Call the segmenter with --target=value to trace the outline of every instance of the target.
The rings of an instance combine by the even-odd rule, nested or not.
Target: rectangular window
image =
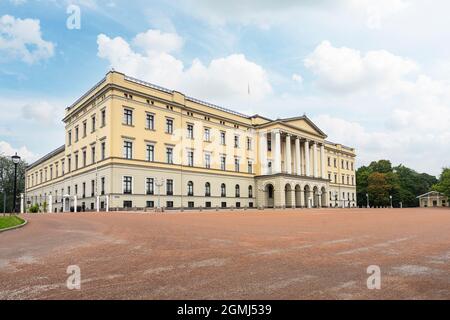
[[[65,173],[65,161],[63,160],[61,161],[61,165],[62,175],[66,174]]]
[[[187,158],[188,162],[187,165],[189,166],[193,166],[194,164],[194,152],[192,151],[188,151],[187,154]]]
[[[332,158],[328,157],[328,166],[331,166],[331,159]]]
[[[152,178],[147,178],[146,181],[146,194],[149,195],[153,195],[154,193],[154,179]]]
[[[103,142],[101,144],[101,160],[104,160],[106,156],[106,144],[107,143]]]
[[[133,124],[133,110],[129,109],[124,109],[124,117],[123,122],[125,125],[132,126]]]
[[[353,172],[354,168],[354,165],[352,161],[351,165],[351,169]]]
[[[96,129],[96,119],[95,115],[94,115],[91,120],[92,122],[92,128],[91,132],[94,132]]]
[[[166,182],[166,195],[173,195],[173,180],[171,179],[167,179]]]
[[[252,162],[250,161],[248,161],[248,173],[252,173],[253,172],[252,167]]]
[[[226,133],[223,131],[221,131],[220,134],[220,144],[222,145],[226,145]]]
[[[68,131],[68,145],[70,146],[72,143],[72,132],[70,131]]]
[[[224,170],[225,172],[226,168],[226,158],[225,156],[221,156],[220,159],[221,166],[221,170]]]
[[[146,155],[147,161],[152,162],[154,161],[154,145],[150,144],[147,144],[146,151]]]
[[[83,158],[83,166],[84,168],[87,164],[87,160],[86,159],[87,157],[86,150],[83,150],[82,154]]]
[[[127,159],[132,159],[132,142],[128,141],[124,141],[124,158]]]
[[[187,127],[187,138],[189,139],[193,139],[194,137],[194,128],[192,124],[188,124]]]
[[[235,148],[239,148],[239,137],[240,136],[236,135],[234,137],[234,146]]]
[[[132,177],[130,176],[125,176],[123,179],[123,193],[126,194],[132,194]]]
[[[167,147],[166,150],[166,160],[168,164],[173,164],[173,148],[171,147]]]
[[[226,208],[227,207],[227,203],[225,202],[221,202],[221,206],[222,208]]]
[[[79,127],[77,127],[79,126],[75,127],[75,141],[76,143],[79,139]]]
[[[337,168],[337,160],[338,159],[334,158],[334,167]]]
[[[95,180],[91,180],[91,197],[94,197],[95,193]]]
[[[83,123],[83,138],[86,137],[87,133],[87,123],[85,120]]]
[[[252,150],[252,142],[251,138],[247,137],[247,150]]]
[[[105,177],[102,177],[101,180],[101,195],[104,195],[105,193]]]
[[[146,207],[149,208],[154,208],[154,201],[146,201]]]
[[[188,204],[188,208],[194,208],[194,202],[193,201],[189,201]]]
[[[234,162],[235,166],[235,172],[239,172],[240,170],[240,162],[239,158],[235,158]]]
[[[208,153],[206,153],[205,156],[205,168],[208,168],[209,169],[211,165],[211,155]]]
[[[132,208],[132,201],[126,200],[124,200],[123,203],[123,207],[126,208]]]
[[[106,124],[106,110],[102,110],[101,113],[101,125],[103,128]]]
[[[173,201],[166,201],[166,207],[169,208],[173,208],[174,204],[173,206]]]
[[[267,150],[270,151],[272,150],[272,146],[271,141],[269,138],[267,141]]]
[[[205,141],[209,142],[210,140],[210,130],[209,128],[205,128],[204,131],[204,141]]]
[[[171,119],[166,119],[166,133],[171,134],[173,133],[173,120]]]
[[[150,130],[154,130],[154,115],[152,114],[147,113],[146,116],[146,128]]]
[[[91,154],[92,164],[96,163],[96,150],[95,146],[92,146],[91,149]]]
[[[77,153],[75,156],[75,170],[77,170],[78,169],[79,157]]]

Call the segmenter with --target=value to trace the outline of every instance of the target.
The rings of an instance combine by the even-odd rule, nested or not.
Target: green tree
[[[440,176],[439,180],[432,188],[433,190],[438,191],[446,195],[450,200],[450,168],[444,168]]]
[[[4,204],[4,196],[6,193],[6,212],[11,212],[13,208],[14,177],[14,164],[10,157],[0,155],[0,193],[1,191],[0,200],[0,212],[3,212]],[[27,164],[22,160],[17,167],[17,200],[16,205],[19,209],[20,204],[19,200],[20,198],[20,194],[24,193],[25,187],[25,172]]]
[[[356,180],[357,202],[359,206],[366,206],[366,193],[369,193],[370,200],[376,200],[378,205],[390,205],[390,196],[392,196],[393,207],[399,207],[401,202],[404,207],[409,207],[418,206],[418,201],[417,196],[430,190],[433,185],[439,181],[434,176],[423,173],[419,173],[400,164],[394,168],[389,160],[378,160],[370,163],[369,166],[361,166],[356,172]],[[374,185],[377,181],[384,184],[381,189],[387,188],[387,199],[385,195],[378,197],[383,193]],[[369,177],[374,173],[382,173],[384,176],[384,180],[379,176],[374,176],[369,182]],[[376,194],[372,194],[375,190]],[[371,205],[375,204],[371,201]]]
[[[383,206],[388,205],[389,201],[389,193],[391,186],[389,183],[389,179],[385,173],[374,172],[369,175],[368,180],[368,185],[367,190],[369,194],[371,205],[378,206]]]

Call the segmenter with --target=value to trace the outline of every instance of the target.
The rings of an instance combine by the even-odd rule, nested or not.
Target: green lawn
[[[22,224],[24,221],[24,220],[16,216],[0,216],[0,230],[3,229],[8,228]]]

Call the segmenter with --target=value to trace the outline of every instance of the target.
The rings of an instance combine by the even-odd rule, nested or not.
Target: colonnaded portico
[[[327,194],[329,189],[329,184],[325,164],[325,146],[323,141],[276,128],[276,129],[260,132],[260,143],[261,175],[256,177],[257,191],[257,203],[265,207],[296,207],[301,208],[324,207],[329,206]]]

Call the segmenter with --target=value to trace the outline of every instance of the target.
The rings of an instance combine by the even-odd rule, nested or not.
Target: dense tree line
[[[357,191],[357,202],[358,206],[367,206],[366,194],[369,194],[369,202],[371,206],[390,206],[390,196],[392,196],[392,202],[394,207],[399,207],[401,202],[404,207],[411,207],[418,206],[419,202],[416,197],[431,190],[438,182],[437,177],[424,173],[419,173],[402,165],[392,167],[390,160],[374,161],[367,166],[362,166],[356,171]]]
[[[11,159],[11,157],[0,155],[0,212],[3,212],[5,205],[4,199],[6,194],[6,212],[11,212],[13,208],[14,179],[14,164]],[[27,164],[22,160],[17,167],[17,198],[16,207],[20,210],[20,194],[24,193],[25,187],[25,172]]]
[[[446,195],[449,199],[450,201],[450,168],[444,168],[440,176],[438,183],[437,183],[433,186],[433,190],[438,191]]]

